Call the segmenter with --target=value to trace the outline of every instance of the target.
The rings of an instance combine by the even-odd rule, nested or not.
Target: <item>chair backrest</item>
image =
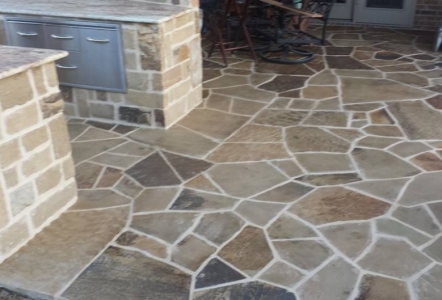
[[[327,20],[333,7],[335,0],[307,0],[308,4],[306,10],[312,12],[318,13],[323,15],[323,20]]]

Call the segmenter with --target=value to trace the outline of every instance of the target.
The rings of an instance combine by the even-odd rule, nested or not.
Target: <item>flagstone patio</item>
[[[442,70],[435,65],[442,60],[442,55],[430,52],[433,35],[423,32],[377,28],[330,26],[330,43],[325,47],[309,46],[318,55],[311,63],[291,66],[250,61],[246,52],[229,58],[230,67],[223,70],[219,56],[204,61],[204,103],[169,130],[140,129],[71,119],[69,125],[79,191],[79,201],[28,244],[0,266],[0,283],[7,288],[28,295],[20,299],[95,299],[212,300],[216,299],[309,300],[441,300],[442,290]],[[16,299],[13,291],[1,290],[0,299]]]

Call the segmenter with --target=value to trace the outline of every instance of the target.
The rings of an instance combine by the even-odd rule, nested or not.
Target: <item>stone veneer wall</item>
[[[77,190],[74,175],[74,166],[72,158],[65,118],[62,112],[63,102],[59,91],[57,78],[54,63],[50,63],[0,80],[0,234],[0,262],[17,250],[73,203],[77,197]]]
[[[416,28],[424,29],[433,30],[437,28],[442,25],[442,0],[417,0],[415,19],[414,23]]]
[[[192,11],[160,24],[122,24],[122,32],[128,89],[127,94],[96,91],[76,88],[62,87],[65,101],[65,115],[116,123],[131,124],[135,123],[151,127],[168,127],[184,116],[202,101],[202,63],[198,16],[198,9]]]

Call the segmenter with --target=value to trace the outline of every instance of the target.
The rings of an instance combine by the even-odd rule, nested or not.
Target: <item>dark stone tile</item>
[[[296,89],[303,87],[305,83],[309,77],[303,76],[277,76],[271,81],[263,84],[258,87],[258,88],[266,90],[280,93]]]
[[[142,124],[152,125],[152,112],[139,109],[138,108],[128,107],[121,106],[120,108],[119,106],[119,120],[124,121],[131,123]]]
[[[202,288],[221,284],[230,282],[234,282],[246,278],[241,274],[224,263],[218,259],[215,258],[210,260],[206,266],[200,272],[196,277],[195,288]]]
[[[294,75],[292,74],[301,75],[314,75],[313,71],[312,71],[308,68],[302,64],[292,65],[281,64],[277,64],[266,62],[260,62],[255,64],[255,71],[259,73],[270,73],[286,75]]]
[[[173,171],[159,153],[154,153],[125,171],[125,173],[133,178],[142,185],[146,187],[163,186],[176,185],[181,183]]]
[[[22,294],[17,293],[3,288],[0,288],[0,299],[3,300],[38,300],[40,299],[33,297],[34,298],[30,298]]]
[[[349,55],[352,53],[353,49],[353,47],[325,47],[326,53],[328,55]]]
[[[165,125],[164,111],[159,109],[155,109],[154,111],[155,121],[156,126],[160,127],[164,127]]]
[[[213,164],[203,160],[191,158],[187,157],[166,152],[163,152],[169,162],[181,177],[184,181],[192,178],[198,175],[211,167]]]
[[[375,58],[377,59],[386,60],[395,60],[401,57],[402,57],[402,55],[397,53],[387,51],[383,51],[375,54]]]
[[[219,69],[224,67],[224,66],[215,62],[207,60],[203,60],[203,69]]]
[[[342,56],[327,56],[326,59],[330,69],[349,69],[356,70],[354,69],[361,70],[373,70],[373,68],[362,63],[350,57]]]
[[[113,128],[116,125],[114,124],[106,123],[95,121],[90,120],[86,121],[86,124],[90,125],[97,128],[105,130],[109,130]]]
[[[148,257],[138,252],[112,247],[110,247],[99,257],[84,271],[62,295],[69,299],[87,300],[92,299],[105,299],[109,300],[136,299],[187,300],[189,295],[191,276],[171,266]]]
[[[338,173],[340,174],[335,174],[313,175],[307,175],[296,178],[295,180],[317,186],[332,185],[336,185],[343,184],[360,181],[362,180],[357,173],[348,173],[344,174]]]
[[[238,300],[242,299],[271,300],[296,300],[295,295],[288,291],[284,289],[267,284],[259,282],[250,282],[248,283],[236,284],[234,285],[207,290],[195,293],[193,300],[203,300],[226,299]]]

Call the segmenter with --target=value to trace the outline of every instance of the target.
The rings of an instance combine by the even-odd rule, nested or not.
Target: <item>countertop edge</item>
[[[72,13],[66,12],[48,12],[42,13],[38,11],[33,11],[18,9],[7,9],[0,7],[0,14],[12,14],[25,15],[38,16],[53,17],[72,18],[77,19],[98,20],[122,22],[133,23],[156,24],[162,23],[174,18],[188,13],[195,8],[187,8],[183,7],[183,11],[173,14],[169,16],[145,16],[141,17],[127,16],[113,16],[107,15],[87,14],[87,13],[80,15]]]
[[[64,51],[59,51],[53,50],[59,53],[48,54],[48,56],[44,58],[38,60],[34,62],[21,65],[19,67],[15,67],[11,68],[6,71],[0,72],[0,80],[11,76],[28,70],[29,69],[37,67],[54,61],[62,58],[68,56],[68,52]],[[29,48],[31,52],[33,48]]]

